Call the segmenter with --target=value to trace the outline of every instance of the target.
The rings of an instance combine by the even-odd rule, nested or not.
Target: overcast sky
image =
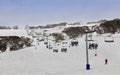
[[[67,22],[84,21],[94,21],[102,19],[107,19],[120,18],[120,0],[0,0],[0,25],[39,25],[52,23]]]

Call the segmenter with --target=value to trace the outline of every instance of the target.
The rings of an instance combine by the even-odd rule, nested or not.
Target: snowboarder
[[[108,59],[106,58],[105,60],[105,64],[108,64]]]

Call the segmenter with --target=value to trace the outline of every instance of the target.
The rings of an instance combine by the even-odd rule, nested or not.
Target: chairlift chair
[[[62,47],[61,52],[67,52],[67,48],[63,48]]]
[[[105,37],[104,41],[107,42],[114,42],[114,38],[110,36],[106,36],[108,37]]]
[[[67,52],[67,47],[63,46],[61,49],[61,52]]]
[[[57,53],[59,51],[56,49],[52,49],[54,50],[52,51]]]
[[[54,50],[52,51],[57,53],[58,51],[58,49],[52,49]]]
[[[58,51],[57,47],[55,47],[52,49],[54,50],[52,51],[57,53]]]
[[[78,40],[72,40],[71,43],[72,46],[78,46]]]
[[[67,42],[65,41],[63,42],[61,43],[63,44],[67,44]]]
[[[93,50],[91,49],[97,49],[96,45],[98,45],[98,41],[96,40],[91,40],[87,41],[89,42],[88,47],[89,45],[89,49]]]

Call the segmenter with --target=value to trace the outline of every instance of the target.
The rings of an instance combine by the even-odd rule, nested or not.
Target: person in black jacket
[[[105,64],[108,64],[108,59],[106,58],[105,60]]]

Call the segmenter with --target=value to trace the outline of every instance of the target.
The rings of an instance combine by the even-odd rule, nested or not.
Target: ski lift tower
[[[86,70],[90,70],[89,58],[88,51],[88,34],[91,33],[95,32],[95,30],[91,30],[93,31],[85,31],[86,36],[85,40],[86,44]]]

